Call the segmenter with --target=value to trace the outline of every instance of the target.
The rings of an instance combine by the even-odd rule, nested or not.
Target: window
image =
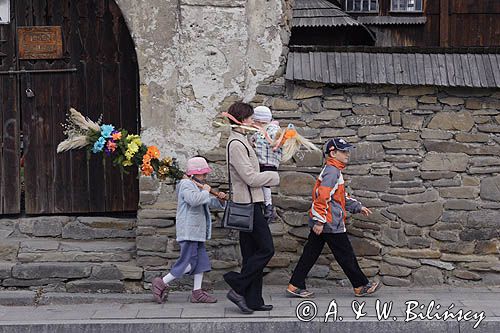
[[[391,11],[402,12],[421,12],[422,10],[422,6],[423,0],[391,0]]]
[[[10,21],[10,0],[0,0],[0,24],[8,24]]]
[[[378,12],[378,0],[346,0],[346,4],[345,9],[348,12]]]

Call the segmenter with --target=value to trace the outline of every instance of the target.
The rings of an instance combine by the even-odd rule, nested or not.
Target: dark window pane
[[[392,8],[391,10],[396,11],[400,8],[398,7],[399,3],[398,0],[392,0],[391,3],[392,1],[392,5],[391,9]]]
[[[391,6],[391,10],[396,11],[422,11],[423,1],[421,0],[391,0],[392,5]]]
[[[363,0],[365,1],[362,1],[362,10],[365,11],[369,11],[369,6],[368,8],[369,2],[367,0]]]
[[[354,7],[354,11],[361,11],[361,1],[363,0],[355,0]]]
[[[348,11],[355,12],[359,12],[364,11],[362,12],[377,11],[378,9],[378,0],[346,0],[345,3],[345,10]]]

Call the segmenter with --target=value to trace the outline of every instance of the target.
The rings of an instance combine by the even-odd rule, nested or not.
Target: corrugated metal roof
[[[295,0],[295,4],[293,11],[292,27],[317,27],[321,26],[325,27],[346,26],[357,26],[361,25],[360,23],[351,17],[337,6],[325,0]]]
[[[453,87],[500,88],[500,54],[444,53],[379,53],[357,52],[289,52],[286,73],[286,80],[300,80],[336,84],[386,84],[409,85],[429,85]]]
[[[402,17],[386,16],[365,16],[363,17],[358,17],[357,20],[359,22],[366,25],[416,25],[425,24],[427,21],[427,17],[424,16],[420,17],[408,17],[400,16]]]

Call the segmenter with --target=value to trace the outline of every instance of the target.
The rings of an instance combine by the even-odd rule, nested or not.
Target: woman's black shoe
[[[273,305],[262,305],[262,306],[258,308],[255,308],[252,310],[257,311],[269,311],[273,309]]]
[[[252,314],[254,311],[248,307],[245,301],[244,297],[238,294],[232,289],[227,293],[227,298],[237,306],[243,314]]]

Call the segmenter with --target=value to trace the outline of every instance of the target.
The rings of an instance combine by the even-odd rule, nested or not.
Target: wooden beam
[[[449,0],[440,0],[440,30],[439,28],[440,34],[440,39],[439,37],[441,47],[448,47],[449,45],[449,32],[450,28],[449,11]]]

